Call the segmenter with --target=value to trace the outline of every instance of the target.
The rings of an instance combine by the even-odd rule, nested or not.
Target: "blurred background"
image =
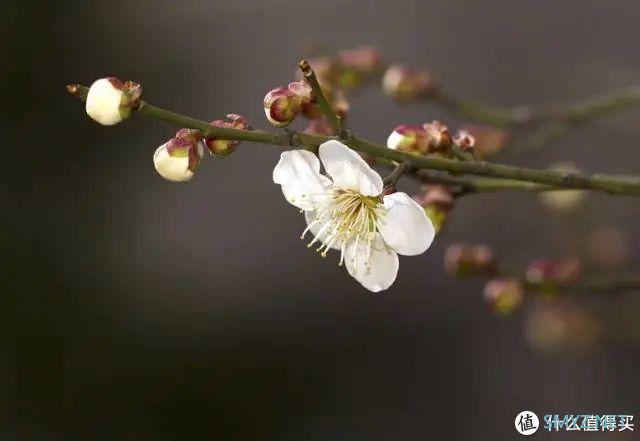
[[[8,0],[0,5],[1,107],[4,164],[0,189],[2,269],[0,305],[0,438],[4,440],[184,440],[188,439],[269,440],[509,440],[515,438],[514,417],[524,409],[542,414],[637,414],[640,407],[638,293],[581,297],[549,306],[531,298],[511,316],[499,316],[482,300],[482,281],[461,281],[444,274],[442,259],[446,245],[461,241],[486,243],[510,266],[523,267],[535,257],[563,258],[587,250],[587,238],[593,231],[615,231],[619,248],[613,263],[628,270],[638,265],[638,201],[593,194],[578,214],[562,217],[542,208],[534,195],[517,193],[479,195],[462,199],[450,216],[446,230],[424,256],[402,259],[399,278],[391,289],[376,296],[364,290],[337,265],[337,256],[321,259],[298,239],[305,222],[270,179],[280,151],[275,147],[244,143],[227,159],[207,158],[193,181],[185,185],[168,184],[153,171],[152,153],[178,129],[157,121],[137,117],[115,128],[103,128],[87,118],[80,103],[68,96],[63,85],[111,75],[141,81],[147,101],[209,121],[232,111],[246,116],[254,127],[267,128],[261,102],[266,91],[292,80],[297,60],[310,43],[337,50],[367,44],[378,47],[385,59],[428,68],[449,92],[503,106],[568,102],[634,84],[640,76],[637,44],[640,3],[627,1],[396,0],[392,2],[261,0],[58,1]],[[580,128],[542,154],[504,160],[539,167],[569,159],[585,170],[638,174],[638,109]],[[352,97],[349,124],[358,134],[382,142],[395,125],[440,119],[454,127],[468,122],[429,104],[397,106],[373,86]],[[565,310],[581,316],[574,336],[544,331],[561,328]],[[591,266],[604,269],[612,260],[598,259],[611,235],[591,248]],[[593,440],[631,440],[634,434],[591,434]],[[570,439],[568,433],[536,433],[538,439]],[[409,181],[400,185],[406,192],[418,189]],[[581,332],[586,319],[592,332]]]

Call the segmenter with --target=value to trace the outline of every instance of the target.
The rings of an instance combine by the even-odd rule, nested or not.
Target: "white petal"
[[[280,159],[273,172],[273,182],[281,185],[283,193],[287,201],[299,208],[305,210],[312,210],[315,206],[316,202],[320,197],[324,197],[330,189],[331,181],[326,177],[320,174],[320,163],[317,157],[309,151],[303,150],[292,150],[283,152]]]
[[[384,196],[383,201],[386,212],[378,224],[378,230],[386,244],[401,255],[417,255],[426,251],[432,243],[435,236],[435,229],[421,206],[405,193],[398,192]]]
[[[336,187],[343,189],[356,191],[366,196],[378,196],[383,191],[383,181],[379,174],[369,166],[363,158],[357,153],[338,141],[332,140],[324,143],[319,147],[319,156],[328,174],[332,179]]]
[[[389,288],[396,278],[399,266],[399,261],[397,253],[386,246],[378,235],[367,260],[368,249],[361,242],[356,245],[354,241],[348,245],[345,251],[345,264],[350,275],[370,291],[377,292]]]
[[[164,144],[155,151],[153,160],[156,171],[164,178],[173,182],[185,182],[191,180],[195,174],[189,169],[189,159],[187,156],[183,157],[174,157],[170,156]]]
[[[124,97],[124,93],[113,85],[110,80],[105,78],[95,81],[89,89],[86,101],[86,112],[92,119],[101,124],[107,126],[115,125],[123,120],[123,115],[126,115],[126,109],[121,109],[121,104]]]
[[[319,237],[318,234],[323,225],[314,222],[316,219],[316,211],[305,211],[304,213],[307,224],[309,228],[308,231],[322,243],[325,243],[324,239],[326,236],[326,232],[323,232]],[[335,241],[329,248],[336,250],[340,250],[342,241]]]

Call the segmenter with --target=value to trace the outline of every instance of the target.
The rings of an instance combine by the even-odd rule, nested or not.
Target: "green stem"
[[[465,174],[538,183],[565,189],[581,189],[601,191],[611,194],[639,197],[640,193],[640,177],[598,174],[573,173],[560,171],[531,169],[479,161],[462,161],[438,157],[420,156],[394,150],[348,133],[342,141],[353,149],[377,157],[400,163],[405,163],[415,169],[427,169],[444,171],[460,174]],[[141,102],[137,113],[184,127],[201,130],[205,136],[223,139],[256,142],[284,146],[313,148],[334,137],[293,132],[276,133],[257,130],[244,130],[212,126],[209,123],[160,108],[145,102]],[[75,86],[81,90],[87,91],[79,86]]]

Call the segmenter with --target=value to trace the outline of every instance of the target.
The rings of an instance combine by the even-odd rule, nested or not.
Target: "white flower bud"
[[[105,78],[95,81],[89,89],[86,101],[86,112],[92,119],[101,124],[107,126],[111,126],[120,122],[129,116],[131,107],[129,98],[126,92],[124,84],[117,79],[112,78]]]
[[[204,155],[204,147],[202,143],[202,135],[198,132],[187,129],[183,129],[178,132],[177,136],[161,146],[155,151],[153,159],[155,170],[164,178],[173,182],[186,182],[192,179]]]

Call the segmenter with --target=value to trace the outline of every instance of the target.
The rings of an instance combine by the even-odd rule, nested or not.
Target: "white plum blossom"
[[[389,288],[396,278],[399,266],[398,255],[417,255],[427,251],[435,236],[434,227],[421,206],[405,193],[399,192],[383,195],[383,179],[357,153],[338,141],[332,140],[319,146],[319,157],[306,150],[284,151],[273,173],[273,181],[280,185],[287,201],[303,211],[308,225],[302,235],[303,239],[309,231],[314,237],[307,246],[318,245],[317,251],[324,257],[330,249],[340,250],[340,266],[344,263],[350,275],[373,293]],[[326,172],[328,177],[320,173],[320,159]]]
[[[192,179],[204,156],[204,147],[201,134],[197,131],[189,129],[182,129],[177,133],[175,137],[156,149],[153,158],[154,166],[157,172],[164,178],[173,182],[186,182]]]
[[[117,124],[130,115],[129,98],[125,90],[125,85],[117,79],[111,77],[97,80],[91,86],[88,92],[86,102],[86,112],[92,119],[101,124],[107,126],[111,126]]]

